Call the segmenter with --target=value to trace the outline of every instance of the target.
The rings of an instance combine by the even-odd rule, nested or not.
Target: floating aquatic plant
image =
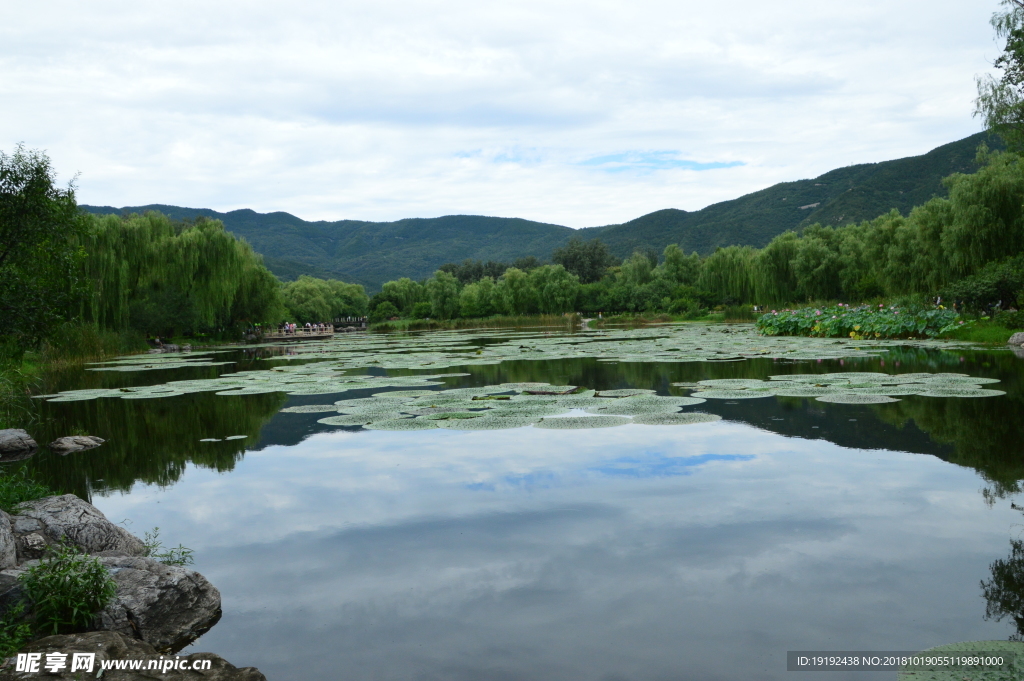
[[[606,416],[599,416],[577,417],[572,416],[559,418],[544,418],[533,426],[537,428],[556,429],[580,429],[614,427],[631,423],[630,419],[619,416],[604,415]]]
[[[655,414],[641,415],[633,418],[632,423],[642,425],[685,425],[721,421],[721,416],[699,412],[687,412],[685,413]]]
[[[816,398],[817,401],[842,404],[877,404],[898,402],[898,399],[891,397],[879,395],[856,394],[848,393],[834,393],[836,394],[821,395]]]
[[[284,408],[280,410],[283,413],[313,413],[332,412],[337,413],[337,405],[301,405]]]

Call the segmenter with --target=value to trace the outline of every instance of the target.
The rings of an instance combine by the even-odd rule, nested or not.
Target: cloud
[[[694,209],[781,181],[810,177],[838,166],[917,154],[979,130],[971,115],[975,73],[984,72],[999,51],[986,20],[997,4],[867,0],[854,6],[796,0],[767,5],[749,0],[722,5],[645,0],[629,3],[510,1],[483,3],[404,0],[400,2],[200,3],[59,2],[8,8],[0,32],[0,149],[20,142],[47,150],[64,176],[81,172],[79,200],[96,204],[135,205],[156,202],[227,209],[285,210],[308,219],[390,219],[460,213],[518,216],[576,226],[616,223],[665,207]],[[712,172],[700,172],[706,163],[723,164]]]

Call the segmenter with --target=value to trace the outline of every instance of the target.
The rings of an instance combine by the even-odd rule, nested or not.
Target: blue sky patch
[[[734,167],[746,165],[741,161],[725,162],[712,162],[704,163],[678,157],[680,152],[672,151],[629,151],[619,153],[594,157],[581,162],[577,165],[594,167],[607,172],[642,171],[650,172],[660,170],[682,169],[700,171]]]

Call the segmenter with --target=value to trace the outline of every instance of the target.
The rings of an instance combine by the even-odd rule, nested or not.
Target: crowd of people
[[[301,333],[308,335],[312,335],[333,332],[333,325],[326,323],[307,323],[301,327],[295,323],[283,323],[279,326],[278,331],[286,335],[295,335]]]

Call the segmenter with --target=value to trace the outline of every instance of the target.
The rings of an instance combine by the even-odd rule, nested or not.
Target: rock
[[[6,569],[17,565],[17,557],[16,540],[11,519],[6,512],[0,511],[0,570]]]
[[[0,459],[12,461],[26,458],[34,454],[38,448],[37,443],[28,434],[25,430],[19,429],[4,429],[0,431]]]
[[[1013,353],[1019,358],[1024,359],[1024,346],[1020,347],[1012,347]]]
[[[266,681],[266,677],[254,667],[237,668],[213,653],[195,653],[179,658],[169,658],[159,655],[154,648],[146,643],[109,631],[97,631],[70,635],[49,636],[32,642],[23,647],[20,652],[41,654],[39,669],[33,672],[16,670],[12,660],[8,661],[0,672],[0,681],[35,681],[41,677],[71,681],[86,678],[98,678],[103,662],[113,660],[143,660],[142,665],[147,666],[152,659],[155,665],[178,659],[178,666],[188,669],[169,669],[163,673],[157,665],[151,670],[136,671],[109,669],[102,672],[103,681],[153,681],[157,679],[164,681]],[[95,653],[94,666],[87,674],[83,670],[69,671],[75,653]],[[46,656],[53,653],[66,654],[66,667],[54,673],[45,670]],[[206,669],[199,671],[191,669],[197,662]]]
[[[1020,347],[1020,346],[1024,346],[1024,332],[1017,332],[1012,335],[1008,341],[1008,344]]]
[[[48,446],[50,450],[63,456],[73,452],[94,448],[105,442],[102,438],[91,436],[66,436],[51,442]]]
[[[165,565],[150,558],[124,556],[126,557],[99,557],[100,562],[108,568],[117,586],[117,597],[100,615],[98,629],[114,631],[144,641],[160,651],[176,652],[189,644],[214,625],[221,617],[221,599],[219,591],[200,574],[182,567]]]
[[[146,549],[142,541],[123,528],[112,523],[96,508],[78,497],[70,495],[46,497],[26,502],[19,507],[18,514],[11,518],[19,552],[27,552],[39,541],[27,535],[35,534],[47,544],[66,540],[88,553],[98,553],[104,551],[118,551],[131,556],[145,555]]]

